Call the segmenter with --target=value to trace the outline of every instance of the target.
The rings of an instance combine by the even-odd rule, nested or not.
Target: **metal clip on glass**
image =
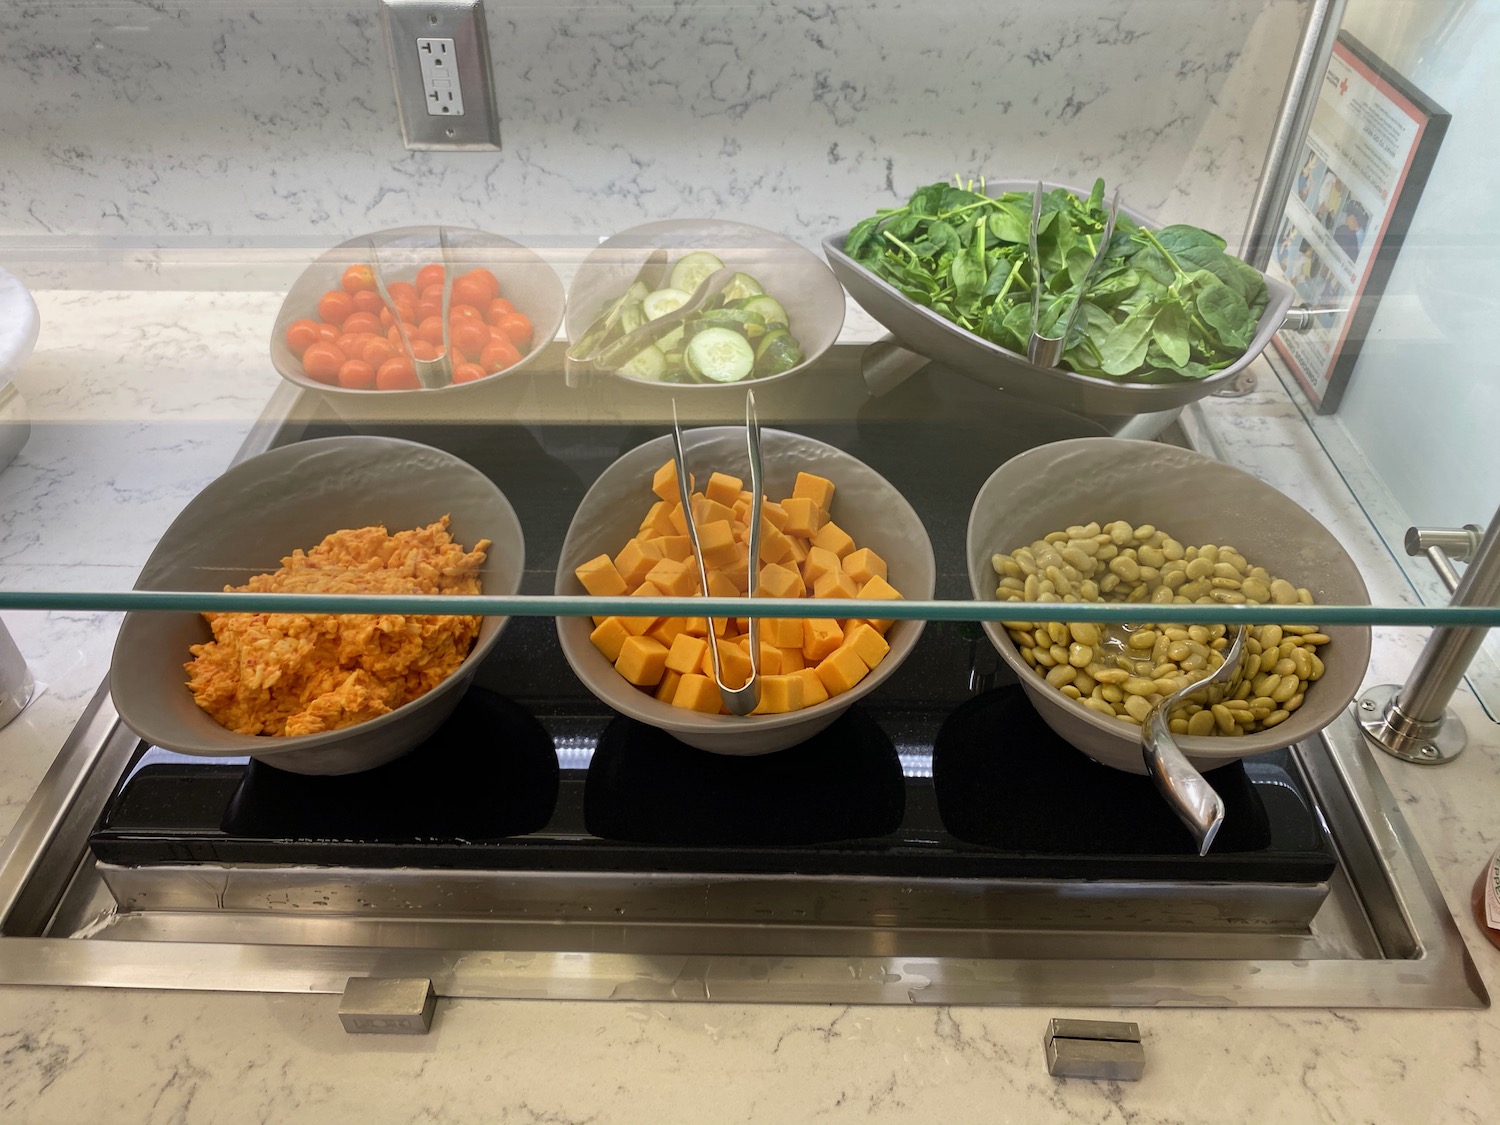
[[[1061,360],[1084,299],[1108,251],[1120,205],[1120,194],[1118,190],[1113,195],[1101,241],[1085,274],[1071,289],[1074,294],[1066,312],[1059,310],[1049,332],[1042,331],[1042,300],[1044,292],[1050,294],[1050,280],[1043,268],[1038,246],[1042,212],[1043,186],[1040,180],[1036,185],[1033,196],[1028,248],[1035,273],[1031,294],[1032,303],[1027,358],[1033,364],[1048,368],[1056,367]],[[1068,272],[1064,262],[1063,273]]]
[[[414,371],[422,388],[448,387],[453,381],[450,311],[452,282],[454,271],[446,228],[438,227],[438,250],[443,270],[441,313],[443,337],[441,350],[435,359],[424,360],[417,357],[413,344],[401,317],[395,316],[394,321],[406,354],[411,357]],[[370,238],[370,262],[376,289],[386,307],[394,312],[395,307],[385,281],[386,263],[382,261],[383,254],[388,261],[395,247],[378,244]],[[400,265],[413,265],[417,249],[407,246],[407,260]],[[422,255],[430,253],[430,249],[423,248]]]
[[[742,716],[750,714],[758,705],[760,696],[760,620],[752,615],[748,625],[750,671],[744,685],[733,688],[724,682],[715,619],[710,616],[707,620],[707,633],[714,678],[726,708],[731,714]],[[759,426],[752,391],[746,391],[746,430],[751,498],[748,551],[749,571],[749,589],[746,596],[754,598],[757,587],[763,487]],[[691,478],[688,474],[682,436],[674,399],[673,404],[673,431],[674,457],[680,501],[698,572],[701,590],[708,595],[708,579],[693,512]]]

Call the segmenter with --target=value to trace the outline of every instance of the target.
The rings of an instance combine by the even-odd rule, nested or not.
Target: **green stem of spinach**
[[[905,243],[899,238],[889,231],[882,231],[882,236],[890,241],[911,257],[913,261],[919,264],[921,263],[921,259],[914,249]]]

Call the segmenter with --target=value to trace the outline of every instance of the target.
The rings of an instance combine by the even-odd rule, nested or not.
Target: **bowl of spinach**
[[[1044,183],[1037,245],[1040,271],[1028,245],[1035,182],[1000,181],[982,189],[938,182],[917,190],[903,207],[889,208],[823,240],[825,258],[850,295],[904,346],[926,357],[1021,397],[1089,415],[1122,416],[1174,409],[1218,390],[1261,353],[1284,319],[1294,297],[1290,288],[1227,253],[1223,238],[1189,225],[1159,226],[1140,213],[1122,206],[1100,269],[1090,277],[1058,367],[1043,368],[1026,360],[1034,288],[1040,279],[1043,327],[1072,304],[1105,229],[1108,214],[1103,180],[1087,193],[1067,185]]]

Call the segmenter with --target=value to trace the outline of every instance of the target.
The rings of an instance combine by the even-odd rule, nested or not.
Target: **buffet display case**
[[[911,60],[958,51],[954,42],[992,14],[980,4],[753,7],[765,17],[723,37],[724,8],[490,11],[499,151],[408,152],[367,103],[389,101],[381,15],[361,11],[329,31],[356,63],[333,74],[285,70],[275,110],[300,126],[252,157],[212,139],[265,111],[237,103],[187,117],[143,162],[101,138],[72,159],[39,137],[75,111],[35,91],[26,151],[40,154],[27,205],[0,204],[0,262],[30,288],[43,328],[14,365],[0,603],[24,650],[72,622],[112,647],[73,668],[77,721],[65,745],[52,747],[0,852],[0,979],[6,983],[341,992],[352,977],[417,978],[444,996],[1469,1008],[1489,1004],[1463,934],[1381,773],[1378,719],[1410,760],[1458,757],[1438,715],[1471,661],[1476,696],[1493,698],[1483,631],[1496,623],[1494,551],[1477,512],[1410,511],[1422,551],[1469,563],[1453,602],[1388,564],[1401,507],[1432,495],[1424,482],[1397,480],[1388,448],[1391,383],[1368,347],[1371,387],[1346,400],[1348,426],[1319,414],[1274,344],[1284,334],[1319,326],[1320,309],[1273,260],[1344,4],[1227,4],[1182,21],[1174,6],[1021,8],[987,33],[1024,92],[1000,97],[991,137],[954,123],[981,62],[965,56],[925,77],[931,104],[909,98]],[[272,20],[183,10],[149,47],[74,4],[44,10],[22,33],[96,43],[135,62],[218,39],[220,65],[249,73],[312,17],[273,5]],[[98,164],[165,183],[118,209],[125,234],[99,227],[82,190],[50,191]],[[1392,339],[1459,344],[1389,279]],[[355,108],[353,140],[308,111],[342,82]],[[211,75],[183,62],[162,97],[192,100]],[[1111,451],[1001,476],[1041,450]],[[1494,506],[1490,471],[1466,474],[1462,499]],[[1178,60],[1175,80],[1144,66],[1138,39]],[[130,80],[84,68],[106,103]],[[1440,41],[1452,28],[1417,4],[1411,19]],[[1178,698],[1217,668],[1222,695]],[[1427,456],[1458,463],[1476,454],[1458,441]],[[213,157],[183,163],[180,146],[207,143]]]

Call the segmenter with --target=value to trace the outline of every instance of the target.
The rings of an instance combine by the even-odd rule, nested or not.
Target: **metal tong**
[[[413,344],[400,317],[396,315],[394,322],[403,343],[406,355],[411,358],[415,373],[422,386],[428,388],[443,387],[452,383],[452,352],[450,315],[451,291],[454,271],[450,244],[446,228],[438,227],[438,250],[443,268],[443,285],[441,315],[443,328],[443,342],[441,351],[436,358],[427,361],[417,358]],[[387,245],[383,247],[370,238],[370,262],[376,288],[385,306],[394,313],[395,308],[384,278],[385,266],[381,259],[382,251],[388,252],[397,248]],[[401,247],[410,252],[402,265],[410,265],[417,248]],[[431,251],[423,247],[420,253],[427,254]]]
[[[576,344],[565,352],[565,375],[570,386],[576,386],[580,374],[595,371],[613,371],[674,330],[701,310],[727,287],[737,271],[727,266],[708,276],[682,306],[622,334],[619,317],[632,300],[634,292],[643,286],[648,292],[662,287],[666,279],[668,258],[667,250],[659,249],[651,254],[623,295],[599,316]]]
[[[1200,856],[1206,855],[1223,823],[1225,812],[1224,801],[1180,750],[1169,728],[1170,714],[1176,707],[1198,693],[1207,692],[1205,706],[1229,697],[1242,681],[1247,627],[1240,625],[1223,661],[1213,673],[1180,689],[1160,701],[1142,723],[1142,748],[1145,765],[1158,790],[1197,841]]]
[[[1094,257],[1083,278],[1077,283],[1071,304],[1065,315],[1059,315],[1053,326],[1054,335],[1043,334],[1040,329],[1043,292],[1050,293],[1050,279],[1044,272],[1038,248],[1039,230],[1042,212],[1043,186],[1039,180],[1034,190],[1029,235],[1029,250],[1036,276],[1031,295],[1032,303],[1027,358],[1033,364],[1048,368],[1056,367],[1062,358],[1070,334],[1083,303],[1084,298],[1106,255],[1111,241],[1120,204],[1120,194],[1117,188],[1112,198],[1104,231]]]
[[[707,631],[714,678],[725,706],[730,713],[739,716],[749,715],[760,702],[760,618],[751,616],[748,621],[750,673],[745,683],[738,687],[730,687],[724,682],[714,617],[707,617]],[[749,390],[746,399],[746,434],[752,498],[750,515],[748,554],[750,575],[748,597],[755,597],[758,584],[759,552],[763,488],[759,425],[755,407],[753,390]],[[688,475],[681,431],[674,398],[673,405],[673,434],[674,456],[680,500],[699,575],[700,587],[706,596],[708,589],[707,568],[703,558],[691,502],[691,479]]]

